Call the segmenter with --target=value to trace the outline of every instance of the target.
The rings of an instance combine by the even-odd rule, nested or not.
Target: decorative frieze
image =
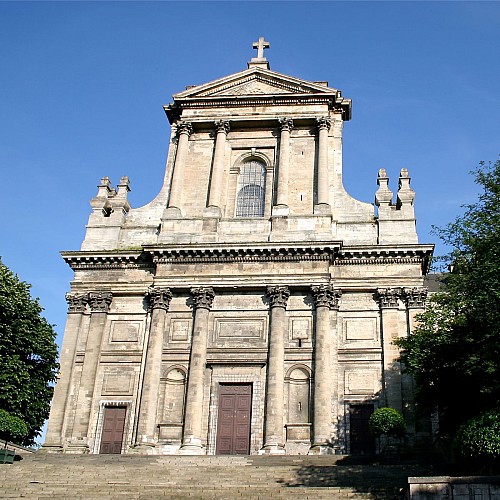
[[[88,294],[76,294],[66,293],[66,300],[68,304],[68,313],[81,313],[85,312],[88,301]]]
[[[403,292],[406,303],[408,308],[424,308],[426,302],[428,291],[427,287],[414,287],[412,288],[405,288]]]
[[[158,309],[162,309],[168,311],[170,303],[172,298],[172,294],[169,288],[159,288],[150,286],[145,294],[149,301],[149,310]]]
[[[377,290],[376,295],[378,299],[381,308],[397,308],[399,303],[399,299],[402,294],[401,288],[381,288]]]
[[[290,294],[289,288],[286,286],[268,286],[266,293],[270,300],[270,307],[272,308],[277,307],[281,307],[286,308],[288,299]]]
[[[112,300],[112,293],[109,291],[99,291],[95,292],[90,292],[88,295],[88,302],[92,312],[95,313],[103,312],[104,313],[108,313]]]
[[[212,287],[197,287],[190,290],[191,296],[192,294],[194,304],[196,309],[201,309],[201,308],[210,310],[212,306],[215,295],[214,291]]]
[[[342,292],[340,289],[336,289],[331,285],[320,285],[318,286],[312,286],[311,288],[314,299],[315,305],[317,307],[328,307],[329,309],[338,310],[339,308],[339,303]]]

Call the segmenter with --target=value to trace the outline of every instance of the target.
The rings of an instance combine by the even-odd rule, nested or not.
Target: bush
[[[21,441],[25,438],[28,433],[28,429],[24,421],[17,417],[12,415],[6,411],[0,408],[0,437],[6,441]]]
[[[500,410],[490,410],[468,421],[460,427],[454,441],[454,447],[457,453],[459,459],[466,461],[473,461],[480,466],[493,466],[500,467]]]
[[[376,436],[380,437],[381,435],[385,435],[389,437],[400,437],[404,436],[406,428],[406,423],[402,415],[396,410],[392,408],[384,407],[376,410],[374,412],[371,416],[369,421],[370,431]]]

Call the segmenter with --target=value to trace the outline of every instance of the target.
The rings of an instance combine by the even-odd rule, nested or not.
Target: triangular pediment
[[[287,94],[291,95],[298,94],[329,94],[336,93],[336,90],[323,84],[303,80],[278,73],[273,71],[260,68],[250,68],[250,69],[198,86],[192,87],[185,91],[175,95],[174,99],[200,99],[214,97],[260,95],[280,95]]]

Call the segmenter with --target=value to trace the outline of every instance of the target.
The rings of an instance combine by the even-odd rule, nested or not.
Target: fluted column
[[[276,204],[280,206],[288,207],[288,183],[289,173],[290,151],[290,133],[293,126],[293,120],[289,118],[279,118],[280,132],[280,149],[278,171],[278,178]]]
[[[320,205],[324,204],[329,205],[329,186],[328,163],[328,134],[331,124],[331,120],[326,117],[317,118],[318,136],[318,150],[317,173],[317,204]]]
[[[88,440],[90,416],[95,383],[100,356],[102,340],[109,310],[112,300],[112,293],[108,291],[99,291],[88,293],[88,303],[91,310],[91,314],[83,364],[73,433],[73,437],[77,439],[76,445],[80,444],[85,447],[88,447]]]
[[[214,156],[213,161],[212,174],[210,182],[210,190],[209,194],[208,207],[217,207],[220,213],[221,200],[222,184],[224,164],[224,157],[227,135],[231,126],[228,121],[219,120],[221,121],[215,122],[216,131],[217,135],[216,136]]]
[[[161,373],[161,365],[164,333],[166,317],[172,297],[171,289],[150,287],[146,294],[149,300],[149,306],[151,313],[150,331],[146,355],[146,360],[140,400],[140,406],[136,442],[138,444],[150,444],[154,442],[154,437],[156,426],[156,417],[158,396]]]
[[[402,410],[402,397],[401,374],[400,364],[398,360],[399,356],[399,349],[392,343],[399,335],[400,328],[399,313],[399,300],[401,296],[401,288],[379,288],[377,293],[381,314],[381,324],[383,359],[383,385],[386,405],[401,412]]]
[[[188,143],[189,137],[193,131],[191,123],[187,122],[180,122],[177,126],[178,141],[173,173],[170,189],[170,195],[168,204],[168,208],[175,208],[181,211],[181,201],[183,186],[185,162],[188,148]]]
[[[316,308],[315,321],[314,378],[313,440],[311,453],[321,453],[325,451],[325,447],[331,446],[332,428],[332,402],[334,394],[337,390],[338,379],[337,352],[338,351],[336,329],[337,314],[341,292],[329,285],[312,286],[312,291]]]
[[[284,382],[284,338],[287,330],[286,307],[290,292],[287,286],[271,286],[266,289],[270,304],[270,333],[267,372],[266,402],[265,413],[265,431],[263,452],[273,454],[284,453]]]
[[[88,299],[88,294],[71,294],[69,293],[65,295],[68,303],[68,313],[61,351],[60,352],[60,369],[57,383],[54,390],[45,442],[43,446],[44,451],[50,451],[54,449],[63,447],[63,438],[64,426],[67,416],[67,410],[68,400],[70,396],[70,386],[72,378],[77,342],[83,315],[85,312]]]
[[[181,452],[188,454],[204,454],[202,434],[203,424],[203,404],[204,374],[206,363],[209,312],[211,308],[215,294],[211,287],[200,287],[191,289],[194,306],[194,320],[188,377],[188,381],[186,398],[183,437]]]

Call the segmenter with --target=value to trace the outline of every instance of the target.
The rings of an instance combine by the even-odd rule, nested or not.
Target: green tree
[[[0,408],[21,419],[27,424],[28,432],[22,443],[28,445],[33,444],[48,416],[53,390],[52,385],[58,372],[56,335],[51,325],[41,315],[43,310],[37,301],[30,296],[30,285],[22,282],[0,260]]]
[[[406,368],[415,378],[417,389],[417,401],[421,408],[429,411],[438,410],[440,418],[440,433],[451,436],[463,422],[482,412],[500,406],[500,160],[489,164],[482,163],[474,173],[476,182],[482,189],[476,203],[464,206],[464,214],[443,228],[435,230],[439,237],[453,249],[443,260],[451,271],[445,278],[446,292],[435,295],[424,313],[419,316],[419,323],[412,335],[396,342],[403,350],[401,358]]]

